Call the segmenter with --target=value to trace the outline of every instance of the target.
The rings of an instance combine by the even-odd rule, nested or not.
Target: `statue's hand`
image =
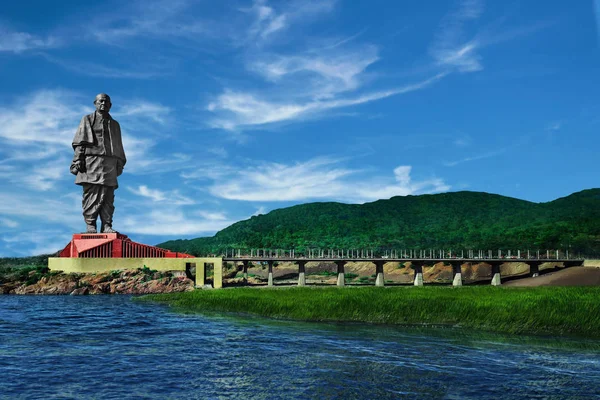
[[[117,176],[120,176],[122,174],[123,170],[123,166],[119,163],[117,165]]]
[[[78,172],[85,172],[85,167],[83,163],[79,160],[77,160],[72,163],[70,167],[70,171],[73,175],[77,175]]]

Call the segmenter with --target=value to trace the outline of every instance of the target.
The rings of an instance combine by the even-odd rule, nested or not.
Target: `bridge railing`
[[[323,249],[317,248],[300,251],[293,249],[268,249],[264,248],[252,249],[233,248],[225,250],[221,256],[227,258],[259,258],[282,259],[400,259],[470,259],[545,260],[567,260],[572,259],[576,260],[585,258],[578,254],[573,254],[568,250],[553,249],[541,250],[505,250],[501,249],[493,250],[479,250],[425,249],[392,249],[381,251],[376,251],[372,249]]]

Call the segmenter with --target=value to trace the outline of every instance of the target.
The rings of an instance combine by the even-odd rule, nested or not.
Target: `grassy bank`
[[[186,311],[214,311],[252,314],[272,318],[308,321],[330,321],[390,324],[419,324],[452,325],[498,332],[561,335],[579,335],[600,338],[600,287],[548,287],[526,288],[499,288],[488,286],[454,288],[445,287],[401,288],[310,288],[199,290],[192,292],[145,296],[136,300],[165,303]]]

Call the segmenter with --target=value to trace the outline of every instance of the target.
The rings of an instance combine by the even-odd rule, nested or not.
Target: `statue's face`
[[[101,95],[97,96],[94,102],[97,111],[102,112],[109,112],[110,109],[112,104],[109,97],[105,95]]]

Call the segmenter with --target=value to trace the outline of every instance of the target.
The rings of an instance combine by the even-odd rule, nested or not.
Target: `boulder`
[[[87,295],[91,292],[90,291],[88,287],[81,287],[74,290],[69,294],[72,295]]]

